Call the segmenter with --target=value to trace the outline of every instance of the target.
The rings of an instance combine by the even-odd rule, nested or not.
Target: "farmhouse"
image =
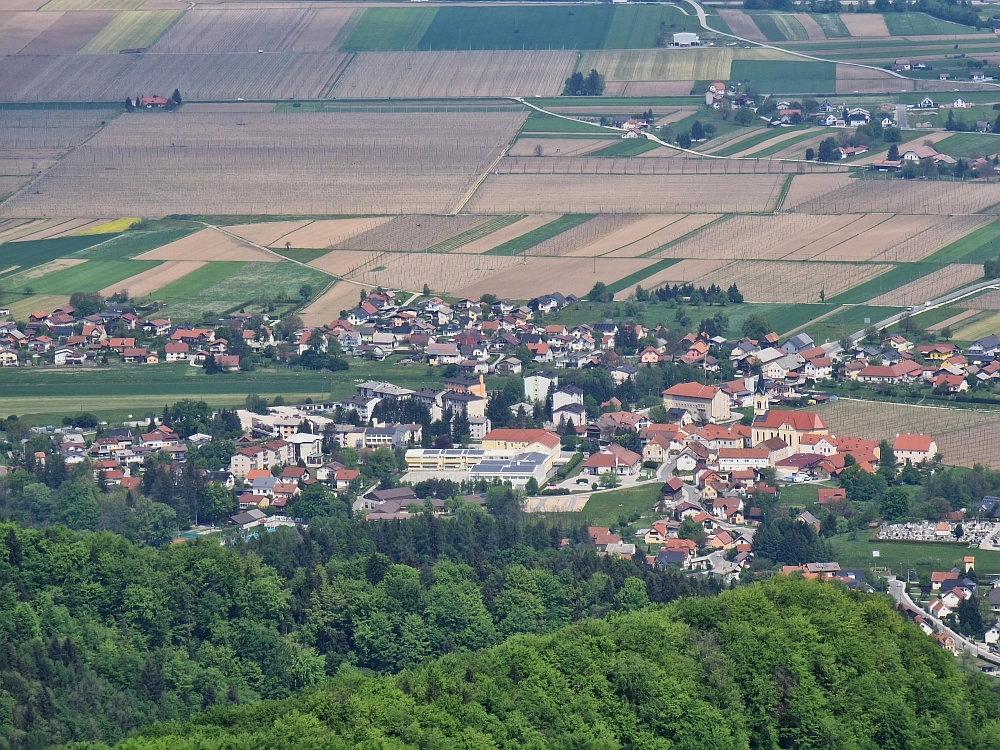
[[[903,462],[908,461],[913,464],[929,461],[938,453],[938,446],[932,436],[917,434],[899,434],[893,444],[893,452],[897,460]]]
[[[167,100],[165,97],[156,95],[157,96],[145,97],[140,98],[138,105],[140,108],[151,109],[164,109],[167,105]]]

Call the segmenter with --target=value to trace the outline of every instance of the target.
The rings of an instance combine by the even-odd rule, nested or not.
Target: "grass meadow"
[[[72,236],[42,240],[0,243],[0,272],[15,266],[18,273],[59,258],[69,257],[80,251],[111,239],[106,235],[90,235],[86,236]]]
[[[817,94],[832,93],[836,91],[836,63],[818,62],[796,62],[753,60],[734,60],[731,69],[731,79],[741,81],[748,79],[750,87],[772,94],[793,94],[806,93]]]
[[[159,265],[163,261],[101,260],[89,260],[81,264],[49,273],[37,278],[30,278],[30,271],[7,277],[4,282],[13,294],[26,287],[31,287],[34,294],[47,295],[71,295],[77,292],[93,293]]]
[[[947,35],[976,33],[976,30],[970,27],[938,19],[923,13],[909,12],[905,13],[889,13],[883,14],[884,20],[891,36],[923,35]]]
[[[908,571],[914,568],[921,576],[936,571],[947,571],[957,566],[961,568],[963,556],[975,556],[977,573],[981,575],[1000,573],[1000,552],[972,549],[964,545],[952,543],[925,543],[885,541],[870,541],[864,532],[858,532],[853,539],[851,534],[832,537],[830,541],[836,559],[843,569],[858,569],[869,570],[874,566],[886,567],[897,576],[905,578]],[[872,550],[878,550],[879,558],[872,557]]]

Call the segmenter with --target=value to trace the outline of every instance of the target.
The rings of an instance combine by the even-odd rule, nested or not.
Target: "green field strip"
[[[38,295],[71,295],[77,292],[93,293],[114,285],[128,278],[160,265],[164,261],[96,260],[88,260],[76,266],[53,271],[37,278],[27,278],[32,272],[21,273],[5,278],[4,282],[12,292],[22,292],[24,288],[29,287]]]
[[[764,13],[748,13],[754,23],[770,42],[777,42],[790,41],[789,37],[785,36],[775,23],[775,18],[772,14]]]
[[[749,80],[749,87],[756,88],[765,93],[780,94],[811,93],[816,94],[834,93],[836,89],[836,64],[832,62],[802,62],[743,60],[733,60],[731,74],[731,80]]]
[[[236,272],[248,263],[244,261],[212,261],[181,278],[159,289],[152,296],[163,299],[187,299],[195,296]]]
[[[617,8],[604,4],[571,6],[451,6],[440,8],[419,43],[419,50],[492,49],[496,50],[575,49],[601,49]]]
[[[760,157],[769,156],[810,138],[822,134],[822,131],[817,131],[817,129],[811,129],[797,136],[772,144],[761,150],[749,154],[750,157]]]
[[[972,132],[963,132],[954,134],[935,144],[934,149],[941,153],[957,158],[970,159],[974,153],[983,156],[995,154],[1000,147],[1000,135],[984,134]],[[976,119],[988,119],[971,114],[969,118],[964,119],[965,123],[974,124]]]
[[[483,253],[485,255],[518,255],[539,244],[595,217],[593,214],[568,214],[560,217],[551,222],[524,234]]]
[[[99,245],[90,247],[75,253],[72,257],[80,257],[98,260],[127,260],[182,238],[197,231],[202,227],[180,227],[160,230],[131,230],[115,237],[109,241]]]
[[[697,18],[694,14],[686,15],[678,7],[670,5],[638,4],[615,5],[613,19],[603,44],[603,49],[634,49],[655,48],[658,35],[661,31],[668,34],[687,32],[703,33]],[[713,23],[718,20],[717,16],[712,19]]]
[[[793,174],[789,174],[785,176],[780,189],[775,199],[773,206],[768,209],[772,212],[776,212],[779,211],[790,189],[792,182]]]
[[[628,157],[637,156],[652,150],[663,147],[653,141],[643,138],[631,139],[624,140],[620,139],[617,143],[588,154],[589,157],[603,157],[607,158]]]
[[[506,215],[493,217],[485,223],[479,226],[461,233],[429,248],[424,251],[430,253],[447,253],[473,241],[483,238],[526,217],[526,215]]]
[[[852,334],[866,327],[865,318],[874,323],[901,312],[903,308],[894,307],[857,305],[845,307],[822,319],[813,322],[805,326],[804,331],[809,335],[819,344],[829,341],[837,341],[846,335]]]
[[[149,48],[184,15],[182,10],[126,10],[117,15],[80,50],[80,54],[118,53],[125,49]]]
[[[678,263],[684,259],[678,258],[664,258],[611,284],[607,284],[608,291],[613,294],[624,290],[633,285],[638,283],[647,278]]]
[[[836,305],[828,303],[808,303],[804,304],[793,304],[785,305],[766,317],[774,331],[781,335],[800,328],[836,309]]]
[[[73,236],[43,240],[35,240],[12,242],[0,244],[0,269],[18,266],[17,273],[35,267],[59,258],[69,257],[85,249],[114,238],[117,235],[87,235],[85,236]]]
[[[375,51],[416,51],[422,38],[435,19],[439,9],[435,7],[373,7],[367,9],[341,48],[344,52]]]
[[[282,248],[273,248],[273,252],[289,259],[303,263],[308,263],[330,252],[329,248],[321,249],[315,249],[293,248],[286,249]]]
[[[943,268],[946,264],[923,261],[918,263],[904,263],[864,283],[830,298],[829,302],[835,304],[861,304]]]
[[[600,128],[593,124],[589,124],[578,120],[558,118],[533,111],[526,120],[521,129],[519,135],[538,133],[583,133],[599,135],[609,132]]]
[[[718,156],[729,156],[757,145],[771,139],[784,132],[785,128],[779,128],[769,129],[765,128],[755,135],[740,140],[711,153]]]
[[[825,35],[829,38],[849,38],[851,34],[837,13],[823,14],[809,14],[821,27]]]
[[[779,30],[788,41],[804,41],[809,39],[808,34],[799,20],[790,14],[774,14],[772,18]]]
[[[887,13],[882,15],[891,36],[921,35],[944,35],[977,33],[975,28],[938,19],[923,13],[910,12],[906,13]]]
[[[923,262],[927,262],[943,264],[954,263],[964,263],[975,264],[982,263],[1000,256],[1000,219],[972,232],[941,249],[924,259]]]
[[[360,22],[365,12],[365,8],[358,8],[352,11],[351,15],[338,31],[327,48],[327,51],[340,51],[345,42],[349,39]]]

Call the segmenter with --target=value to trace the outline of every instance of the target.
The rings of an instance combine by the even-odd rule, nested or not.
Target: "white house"
[[[933,437],[919,434],[899,434],[893,444],[893,452],[898,462],[910,461],[912,465],[931,460],[938,452],[938,447]]]

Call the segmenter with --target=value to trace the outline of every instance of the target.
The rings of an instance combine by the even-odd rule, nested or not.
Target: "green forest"
[[[885,599],[799,578],[781,578],[705,598],[686,598],[664,606],[633,610],[638,602],[603,620],[588,619],[549,635],[521,635],[487,650],[450,654],[398,675],[371,676],[348,666],[319,688],[283,701],[270,701],[251,706],[217,706],[191,720],[148,727],[119,746],[127,750],[281,748],[691,748],[986,748],[1000,745],[1000,706],[983,676],[960,674],[952,657],[893,612]]]

